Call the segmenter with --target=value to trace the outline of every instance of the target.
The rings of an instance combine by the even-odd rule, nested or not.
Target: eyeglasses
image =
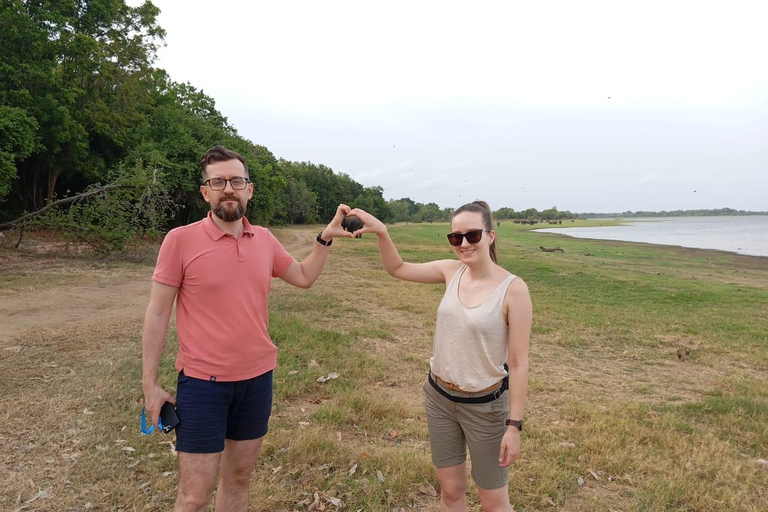
[[[471,230],[464,233],[449,233],[447,236],[449,242],[452,246],[457,247],[461,245],[465,237],[467,242],[471,244],[475,244],[479,242],[482,238],[483,232],[491,232],[483,229],[474,229],[476,230]]]
[[[230,179],[218,178],[219,177],[209,179],[203,182],[203,185],[208,185],[212,190],[217,191],[225,190],[227,182],[229,182],[233,190],[241,190],[245,189],[250,181],[248,178],[240,177],[235,177]]]

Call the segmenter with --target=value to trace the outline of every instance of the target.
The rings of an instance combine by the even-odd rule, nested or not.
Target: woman
[[[528,351],[532,317],[532,307],[526,284],[496,263],[495,233],[490,209],[485,202],[476,201],[462,206],[453,213],[449,238],[458,260],[440,260],[418,264],[403,262],[383,223],[363,210],[353,209],[348,215],[358,217],[365,225],[353,234],[376,233],[382,261],[389,274],[403,280],[426,283],[447,283],[446,291],[439,307],[428,382],[424,385],[426,412],[433,461],[441,487],[441,511],[466,511],[466,452],[468,446],[472,462],[472,476],[477,486],[483,511],[512,511],[508,490],[508,469],[519,454],[523,412],[528,380]]]

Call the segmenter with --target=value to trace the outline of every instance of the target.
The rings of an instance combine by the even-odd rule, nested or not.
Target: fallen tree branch
[[[51,209],[89,197],[106,191],[111,189],[128,188],[133,188],[136,186],[115,182],[80,194],[55,201],[36,211],[23,216],[12,221],[0,224],[0,231],[14,227],[18,224],[42,214]]]

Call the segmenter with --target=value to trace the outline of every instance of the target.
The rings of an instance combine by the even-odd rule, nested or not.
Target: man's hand
[[[353,233],[346,232],[342,226],[342,221],[345,215],[347,215],[351,212],[350,207],[344,204],[340,204],[337,208],[335,215],[331,221],[322,232],[321,237],[325,240],[329,240],[335,237],[353,237]]]
[[[509,426],[501,441],[499,460],[500,467],[507,468],[513,464],[519,455],[520,451],[520,432],[515,426]]]
[[[158,421],[162,405],[167,401],[176,404],[176,399],[169,393],[157,384],[155,383],[150,385],[144,386],[144,404],[147,414],[151,419],[153,425],[158,429]]]

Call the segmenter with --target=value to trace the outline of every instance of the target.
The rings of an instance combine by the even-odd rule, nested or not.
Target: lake
[[[626,225],[616,226],[537,229],[536,231],[562,234],[578,238],[614,240],[679,246],[693,248],[714,249],[749,255],[768,256],[768,216],[718,216],[716,217],[681,217],[634,219],[626,221]]]

